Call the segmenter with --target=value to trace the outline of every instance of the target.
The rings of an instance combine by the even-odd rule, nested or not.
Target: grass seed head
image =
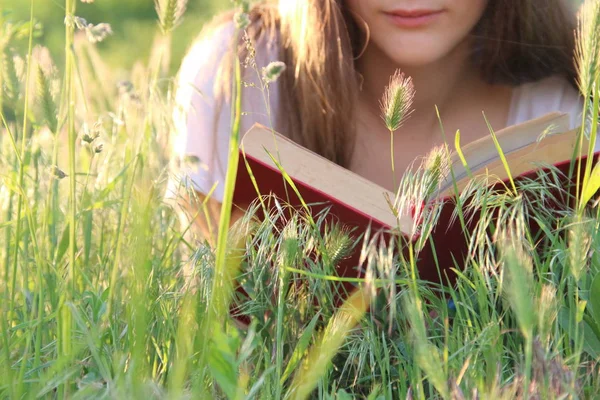
[[[329,255],[332,265],[336,265],[343,259],[349,255],[353,248],[353,242],[347,231],[343,228],[335,224],[329,226],[325,238],[325,245]]]
[[[86,29],[89,24],[88,24],[87,20],[81,17],[70,15],[64,18],[64,24],[69,27],[74,27],[78,29],[78,30],[82,30]]]
[[[43,119],[52,132],[56,133],[58,127],[58,123],[57,114],[58,116],[57,108],[51,89],[51,83],[40,65],[38,63],[37,74],[37,96],[42,113]]]
[[[187,7],[188,0],[155,0],[155,9],[159,18],[159,25],[164,35],[170,32],[180,24]]]
[[[63,179],[68,176],[65,172],[61,170],[58,166],[54,165],[50,167],[50,174],[54,177],[60,180]]]
[[[429,153],[428,153],[423,162],[424,170],[429,182],[429,187],[427,191],[427,197],[433,195],[437,190],[442,182],[444,182],[449,173],[451,164],[450,159],[450,153],[447,145],[435,146]]]
[[[96,43],[101,42],[107,37],[113,33],[111,26],[107,23],[101,23],[96,25],[90,24],[85,28],[87,39],[92,43]]]
[[[284,62],[279,61],[275,61],[268,64],[267,66],[263,68],[263,80],[267,83],[271,83],[276,81],[285,70],[286,66]]]
[[[389,85],[386,88],[381,104],[381,109],[382,117],[388,130],[391,132],[398,130],[406,119],[410,114],[415,92],[413,83],[411,78],[404,75],[399,69],[394,74],[390,79]]]
[[[81,142],[81,146],[91,145],[94,141],[100,137],[100,133],[102,126],[100,122],[96,122],[90,129],[85,122],[82,127]]]
[[[553,285],[547,284],[543,284],[538,300],[537,309],[539,333],[541,338],[545,343],[547,338],[549,338],[553,324],[558,314],[559,305],[556,296],[556,289]]]
[[[580,8],[577,16],[578,20],[578,26],[575,35],[576,44],[575,55],[575,61],[579,88],[582,94],[586,97],[590,95],[593,88],[593,84],[598,78],[600,74],[600,2],[597,0],[586,0]]]
[[[246,57],[243,63],[243,67],[251,67],[256,69],[256,48],[253,43],[252,40],[245,30],[242,37],[247,53]]]
[[[1,86],[0,89],[4,90],[5,99],[12,103],[16,103],[20,95],[21,86],[17,64],[18,58],[14,52],[9,48],[6,45],[2,50],[1,60],[3,65],[0,65],[1,71],[1,75],[3,79],[3,89]]]
[[[93,136],[86,132],[82,136],[82,144],[90,144],[94,141],[96,137]]]
[[[236,28],[243,30],[245,30],[250,24],[250,19],[248,14],[243,12],[237,12],[234,16],[234,21]]]
[[[502,227],[501,232],[498,236],[499,249],[502,255],[503,263],[506,273],[506,280],[503,284],[503,293],[514,312],[522,334],[527,338],[531,338],[536,319],[536,315],[532,298],[534,282],[532,268],[532,260],[523,245],[523,238],[514,227],[506,223],[507,227]]]
[[[570,271],[576,282],[578,282],[582,273],[586,266],[588,258],[588,254],[591,246],[590,223],[591,221],[587,219],[583,219],[579,217],[575,217],[573,223],[568,232],[569,254]]]

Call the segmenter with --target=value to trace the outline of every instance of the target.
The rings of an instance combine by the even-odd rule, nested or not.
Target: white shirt
[[[216,137],[214,132],[215,88],[217,70],[221,60],[231,46],[231,39],[235,29],[233,23],[227,23],[218,28],[211,37],[206,37],[193,45],[184,59],[179,73],[174,118],[176,134],[174,145],[174,157],[182,157],[193,156],[201,162],[194,167],[181,170],[182,176],[172,177],[168,188],[167,197],[173,196],[179,181],[191,182],[196,190],[207,195],[213,186],[217,184],[211,197],[219,201],[223,199],[224,184],[228,155],[229,136],[231,131],[230,102],[224,102],[218,118],[219,123]],[[581,125],[582,100],[578,92],[562,77],[552,76],[542,80],[521,85],[514,88],[508,118],[508,126],[520,123],[543,115],[553,111],[560,111],[569,114],[571,129]],[[258,87],[242,87],[242,110],[240,134],[247,132],[254,123],[258,122],[267,126],[273,126],[268,116],[267,102],[259,88],[261,84],[256,72],[249,67],[244,72],[243,80]],[[259,71],[270,62],[278,60],[278,43],[262,41],[256,44],[256,60]],[[270,115],[274,117],[277,112],[279,97],[279,89],[276,82],[269,86],[269,103]]]

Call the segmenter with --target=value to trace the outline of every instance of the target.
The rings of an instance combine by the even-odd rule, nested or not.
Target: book
[[[243,137],[240,143],[240,157],[233,200],[235,206],[245,208],[257,199],[258,195],[274,195],[294,207],[301,208],[301,200],[285,180],[281,168],[290,177],[311,213],[318,213],[326,208],[334,220],[359,232],[369,228],[373,231],[399,232],[409,238],[414,236],[415,215],[397,215],[389,204],[396,194],[306,149],[284,136],[260,124],[255,124]],[[417,264],[421,280],[439,281],[450,269],[461,265],[468,251],[468,243],[461,224],[453,217],[456,194],[464,190],[473,176],[485,175],[499,186],[508,185],[509,177],[492,136],[488,135],[461,148],[462,158],[456,150],[450,153],[453,175],[449,175],[439,184],[435,196],[444,202],[431,236],[435,249],[429,243],[418,255]],[[580,129],[569,130],[569,118],[567,114],[554,112],[543,116],[496,132],[495,136],[509,166],[511,176],[516,179],[535,178],[544,165],[557,167],[565,177],[569,176],[569,169]],[[358,277],[362,274],[358,254],[354,254],[336,266],[339,276]],[[471,219],[467,228],[473,227],[477,219]],[[588,144],[586,140],[581,147],[586,153]],[[465,159],[468,169],[462,163]]]

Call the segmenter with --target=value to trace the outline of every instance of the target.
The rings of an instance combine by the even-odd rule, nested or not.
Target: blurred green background
[[[135,61],[147,59],[155,34],[159,32],[156,13],[153,0],[95,0],[91,3],[84,3],[77,0],[76,14],[94,24],[105,22],[110,24],[114,34],[103,42],[96,45],[106,62],[111,66],[118,69],[129,69]],[[180,61],[186,50],[205,22],[218,12],[235,6],[231,0],[189,0],[186,12],[182,24],[173,32],[171,72],[176,72]],[[55,61],[59,66],[64,56],[64,0],[34,0],[34,17],[42,26],[41,36],[36,39],[36,43],[49,47]],[[0,8],[6,19],[14,21],[29,20],[30,10],[30,0],[0,0]],[[21,46],[26,46],[26,41],[22,40]]]

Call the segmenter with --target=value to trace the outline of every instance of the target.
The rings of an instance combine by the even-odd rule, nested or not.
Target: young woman
[[[416,157],[424,155],[434,146],[444,143],[434,106],[439,108],[445,131],[451,140],[456,129],[461,129],[461,142],[466,143],[489,133],[481,112],[496,130],[557,110],[569,113],[573,128],[579,124],[582,105],[575,79],[574,56],[575,13],[572,5],[565,0],[282,0],[254,5],[249,14],[251,22],[246,30],[256,52],[249,53],[245,42],[234,39],[233,11],[222,15],[206,28],[190,50],[181,67],[177,97],[175,153],[181,157],[192,156],[200,162],[195,169],[186,171],[201,199],[217,184],[208,203],[216,222],[223,193],[230,128],[230,101],[232,46],[242,60],[255,54],[256,66],[244,68],[241,131],[243,135],[255,121],[271,126],[302,145],[390,190],[393,180],[390,158],[390,135],[381,118],[379,103],[391,75],[399,69],[412,78],[415,90],[412,114],[394,135],[395,181],[399,181],[406,168]],[[288,67],[278,81],[270,85],[267,94],[260,90],[261,82],[256,70],[278,59]],[[198,222],[202,228],[206,222],[203,215]]]

